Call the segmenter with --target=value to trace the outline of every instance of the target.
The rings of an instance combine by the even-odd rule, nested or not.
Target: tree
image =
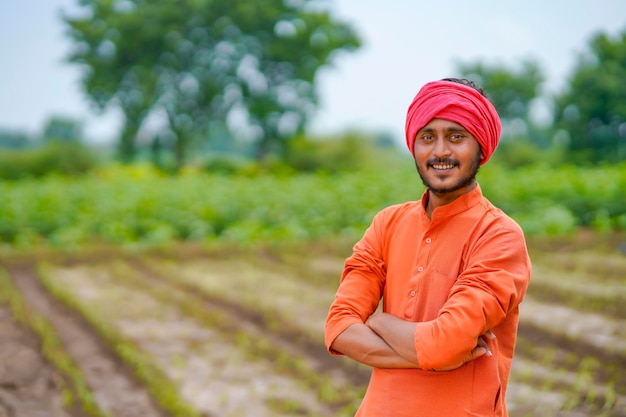
[[[1,129],[0,132],[0,149],[4,148],[11,149],[21,149],[31,147],[35,144],[35,139],[26,133],[19,131],[13,131]]]
[[[154,46],[158,46],[156,42],[159,35],[151,23],[151,19],[147,19],[144,31],[140,30],[141,17],[134,14],[123,12],[122,2],[104,1],[86,1],[80,3],[89,12],[81,18],[72,18],[67,16],[63,18],[70,28],[70,36],[75,42],[74,49],[69,58],[70,62],[78,63],[84,65],[83,87],[90,101],[101,110],[112,102],[122,110],[124,121],[118,144],[119,155],[123,161],[131,161],[135,152],[135,138],[143,121],[156,101],[156,83],[155,76],[150,67],[156,56],[154,49],[140,49],[147,43],[152,42]],[[143,38],[145,42],[138,42]]]
[[[522,61],[520,69],[516,71],[500,65],[489,66],[481,62],[469,63],[458,63],[458,70],[462,76],[473,80],[485,89],[489,98],[496,108],[503,122],[505,132],[512,136],[517,136],[521,133],[527,133],[532,123],[529,118],[529,114],[533,100],[539,97],[541,87],[546,79],[538,63],[531,59]]]
[[[321,67],[332,64],[336,51],[359,48],[359,40],[349,25],[335,20],[310,0],[157,0],[80,0],[87,15],[78,17],[64,17],[75,45],[69,60],[84,66],[83,85],[88,97],[100,110],[111,104],[119,107],[124,115],[124,126],[120,134],[119,149],[124,160],[131,160],[135,152],[137,134],[148,115],[160,115],[165,131],[159,137],[173,137],[177,164],[182,165],[192,140],[210,137],[210,126],[229,124],[235,134],[240,127],[254,141],[259,159],[276,149],[281,151],[287,138],[302,130],[316,104],[315,75]],[[241,118],[235,127],[232,122],[237,114]]]
[[[46,123],[43,130],[42,137],[43,142],[57,141],[72,142],[78,142],[82,141],[83,129],[82,123],[76,120],[67,117],[53,116]]]
[[[568,88],[555,98],[555,126],[566,133],[569,150],[574,153],[577,160],[586,160],[594,162],[609,161],[620,161],[626,159],[626,82],[626,29],[614,38],[600,32],[590,39],[589,49],[581,54],[569,80]]]

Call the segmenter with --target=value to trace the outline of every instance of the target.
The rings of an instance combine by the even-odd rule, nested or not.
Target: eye
[[[449,140],[454,143],[458,143],[462,141],[465,137],[466,136],[461,133],[454,133],[449,136]]]
[[[424,142],[428,143],[433,141],[435,137],[432,134],[428,133],[424,133],[417,138]]]

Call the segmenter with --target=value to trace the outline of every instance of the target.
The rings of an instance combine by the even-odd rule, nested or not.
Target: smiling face
[[[458,123],[442,119],[432,119],[429,123],[417,132],[414,144],[414,156],[417,169],[424,184],[434,195],[443,198],[449,202],[474,188],[476,183],[475,179],[482,156],[480,145],[473,135]]]

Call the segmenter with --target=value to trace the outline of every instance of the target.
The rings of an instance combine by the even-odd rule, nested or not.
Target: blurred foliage
[[[398,150],[393,143],[384,142],[385,138],[371,134],[353,131],[349,131],[342,135],[331,136],[314,139],[310,139],[304,136],[299,136],[290,142],[284,162],[298,172],[319,172],[336,173],[346,171],[354,171],[374,164],[382,166],[386,159],[397,157]]]
[[[151,245],[183,240],[245,244],[312,241],[345,238],[352,241],[361,235],[377,211],[389,205],[420,198],[423,188],[410,158],[396,153],[394,157],[372,159],[368,168],[329,174],[321,170],[314,173],[294,175],[274,175],[261,172],[232,175],[213,175],[200,170],[183,171],[177,176],[166,175],[149,165],[103,166],[82,177],[50,177],[40,180],[0,181],[0,242],[8,246],[26,248],[43,244],[64,248],[74,248],[93,243],[132,245]],[[626,164],[585,168],[566,165],[559,167],[536,165],[513,169],[494,162],[481,168],[479,180],[484,193],[492,202],[516,219],[528,234],[567,234],[581,227],[592,227],[599,231],[626,230]]]
[[[383,166],[389,159],[399,159],[399,150],[393,142],[384,134],[376,134],[354,131],[347,132],[330,136],[312,137],[299,135],[290,140],[283,157],[266,158],[260,161],[249,158],[236,153],[223,153],[209,152],[202,156],[198,156],[196,163],[183,168],[185,172],[204,171],[214,174],[252,176],[263,174],[282,175],[295,175],[299,173],[307,173],[322,172],[330,174],[353,171],[372,166]]]
[[[0,149],[21,149],[26,148],[31,146],[34,142],[33,138],[23,132],[15,131],[4,130],[0,130]]]
[[[564,147],[554,146],[544,148],[529,139],[523,138],[516,138],[514,139],[503,139],[500,143],[492,158],[492,160],[497,162],[509,168],[518,168],[523,166],[538,165],[536,164],[554,167],[568,163],[567,151]]]
[[[9,180],[44,177],[52,174],[71,175],[84,174],[94,167],[98,161],[94,152],[81,143],[55,140],[51,140],[43,146],[25,149],[3,149],[0,153],[0,179]]]
[[[483,87],[500,114],[503,124],[503,139],[523,139],[522,143],[514,145],[527,156],[530,149],[525,142],[530,142],[536,148],[560,155],[566,150],[568,162],[582,164],[626,161],[626,63],[626,30],[612,38],[601,32],[591,38],[587,51],[579,56],[578,62],[565,86],[564,91],[549,99],[542,97],[542,89],[545,77],[539,64],[531,59],[524,60],[519,69],[515,70],[499,65],[488,65],[482,62],[458,63],[457,69],[461,76],[471,79]],[[553,104],[552,124],[547,128],[538,126],[531,116],[534,105],[543,100],[543,104]]]
[[[545,77],[539,64],[534,60],[528,59],[521,62],[521,68],[516,71],[499,65],[488,65],[482,62],[466,63],[458,63],[458,70],[463,77],[471,79],[484,88],[488,97],[496,108],[504,124],[518,119],[528,123],[531,101],[541,94],[540,88],[545,81]]]
[[[355,168],[360,157],[346,138],[338,135],[336,144],[305,138],[303,132],[318,103],[315,81],[318,70],[333,64],[338,52],[360,48],[360,38],[349,24],[337,20],[316,0],[263,0],[255,2],[220,0],[162,0],[150,2],[143,0],[94,0],[80,2],[85,14],[64,17],[74,46],[68,60],[84,67],[83,86],[89,99],[101,109],[111,105],[120,108],[125,118],[117,146],[123,161],[151,159],[156,166],[169,171],[177,171],[189,163],[193,170],[200,162],[209,171],[227,173],[263,170],[309,172],[321,170],[328,172]],[[548,98],[544,92],[545,74],[536,59],[526,58],[516,68],[476,61],[456,63],[458,76],[471,79],[481,85],[498,110],[503,124],[501,159],[513,168],[546,161],[582,164],[622,161],[626,158],[626,77],[626,30],[615,38],[600,33],[591,38],[586,52],[581,55],[563,92]],[[24,142],[23,138],[5,137],[5,142],[14,147]],[[55,131],[63,131],[62,120],[56,120]],[[251,165],[249,157],[263,162]],[[71,125],[64,131],[71,135]]]
[[[54,116],[47,121],[43,131],[42,138],[43,142],[58,141],[80,142],[83,138],[83,130],[82,123],[72,118],[66,117]]]
[[[592,38],[587,51],[579,56],[578,62],[573,71],[565,91],[556,97],[555,128],[563,130],[564,140],[575,162],[595,161],[619,162],[626,159],[626,82],[626,28],[621,33],[612,38],[601,32]]]
[[[350,136],[345,138],[336,140],[309,140],[304,137],[300,137],[294,140],[290,145],[285,161],[289,165],[298,171],[307,172],[323,171],[333,173],[340,171],[352,170],[357,168],[362,157],[363,147],[358,146],[358,140],[355,136]]]
[[[0,152],[4,153],[8,149],[21,149],[36,148],[47,142],[61,141],[72,142],[82,142],[84,138],[83,133],[83,127],[81,122],[73,118],[57,116],[51,116],[46,121],[41,135],[33,135],[20,131],[0,130]]]
[[[78,17],[64,16],[74,47],[69,60],[84,67],[83,86],[90,100],[102,109],[109,105],[118,106],[125,117],[118,148],[124,161],[135,158],[136,138],[148,116],[158,117],[162,126],[160,146],[169,146],[174,150],[177,167],[182,167],[192,140],[210,141],[213,128],[236,127],[239,131],[231,134],[245,136],[254,143],[255,155],[260,159],[271,153],[281,153],[288,138],[302,130],[316,105],[315,75],[322,66],[331,65],[338,51],[359,48],[359,40],[350,26],[334,19],[314,1],[257,0],[253,2],[240,0],[94,0],[79,2],[85,12]]]
[[[495,163],[480,169],[479,180],[486,196],[497,206],[517,220],[528,234],[562,234],[571,232],[580,227],[594,227],[598,218],[606,219],[611,230],[622,230],[626,216],[626,163],[588,167],[583,167],[566,164],[557,167],[547,162],[542,164],[527,165],[514,170],[507,166]]]

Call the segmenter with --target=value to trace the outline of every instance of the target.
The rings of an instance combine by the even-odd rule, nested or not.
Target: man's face
[[[414,144],[414,157],[418,172],[425,186],[434,194],[453,199],[472,189],[482,156],[480,146],[475,138],[464,127],[457,123],[442,119],[433,119],[417,133]]]

